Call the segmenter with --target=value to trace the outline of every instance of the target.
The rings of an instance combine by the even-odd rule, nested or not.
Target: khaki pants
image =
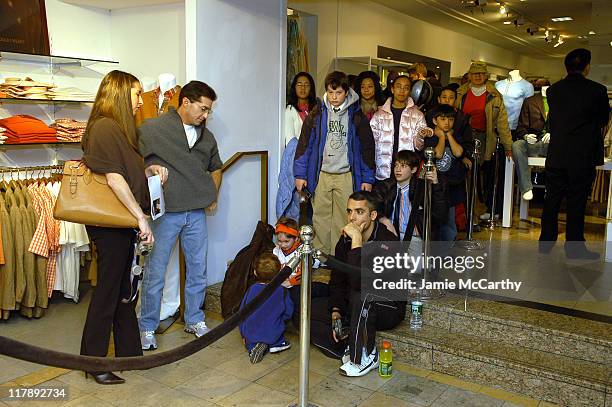
[[[313,225],[315,232],[314,247],[321,250],[325,253],[333,255],[335,247],[339,239],[341,230],[348,222],[346,213],[348,198],[353,193],[352,177],[351,173],[335,174],[320,172],[318,183],[314,196],[313,203]]]

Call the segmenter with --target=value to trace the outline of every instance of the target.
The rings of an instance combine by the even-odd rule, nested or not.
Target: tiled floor
[[[45,367],[0,356],[0,395],[3,387],[21,385],[56,386],[67,386],[69,398],[61,402],[32,402],[0,401],[0,407],[21,405],[34,406],[164,406],[287,406],[297,401],[299,364],[297,336],[288,336],[294,345],[290,350],[274,355],[267,355],[261,363],[254,365],[250,364],[238,331],[235,330],[207,348],[179,362],[149,370],[119,373],[126,379],[126,384],[115,386],[100,386],[80,372]],[[538,401],[396,363],[396,371],[391,379],[382,379],[375,371],[362,378],[346,378],[338,374],[339,362],[325,357],[313,347],[310,362],[310,401],[322,407],[363,406],[491,406],[538,405]],[[37,321],[15,318],[1,325],[2,335],[72,353],[78,352],[82,322],[86,309],[87,295],[80,304],[64,303],[55,305],[51,314]],[[183,332],[181,324],[177,324],[159,338],[160,351],[171,349],[192,340],[193,336]],[[209,326],[216,326],[220,320],[209,318]],[[57,335],[40,335],[41,332],[58,332]]]

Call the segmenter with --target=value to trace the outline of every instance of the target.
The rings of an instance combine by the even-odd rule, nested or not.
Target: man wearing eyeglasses
[[[206,120],[212,112],[212,105],[218,96],[211,87],[201,81],[192,81],[182,88],[179,96],[180,104],[177,110],[171,110],[157,118],[146,121],[139,129],[140,151],[147,167],[153,167],[152,172],[160,175],[164,184],[165,214],[152,222],[156,242],[149,256],[148,269],[144,276],[142,287],[140,329],[142,348],[146,350],[157,349],[154,331],[159,327],[160,310],[166,270],[173,247],[179,238],[186,258],[185,309],[184,315],[185,331],[200,337],[208,331],[202,310],[207,282],[206,262],[207,250],[207,236],[206,217],[215,211],[222,178],[221,169],[222,165],[215,137],[206,127]]]

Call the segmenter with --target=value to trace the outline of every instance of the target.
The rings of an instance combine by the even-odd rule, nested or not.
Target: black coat
[[[410,241],[414,233],[414,227],[418,230],[420,236],[423,236],[423,223],[424,211],[423,206],[425,191],[425,184],[423,179],[419,179],[418,172],[411,177],[409,194],[412,207],[412,211],[406,229],[403,241]],[[444,179],[438,174],[438,184],[432,186],[432,212],[431,241],[437,240],[439,226],[447,221],[448,213],[448,201],[447,184]],[[377,182],[374,187],[374,192],[378,194],[382,199],[382,210],[385,217],[391,219],[397,194],[397,183],[395,179],[390,178],[386,180]]]
[[[551,86],[547,91],[547,95],[549,107],[550,141],[546,163],[547,168],[571,169],[576,168],[590,168],[603,164],[604,153],[602,128],[608,123],[610,110],[606,87],[596,82],[586,79],[582,74],[568,74],[567,77]]]
[[[330,277],[328,306],[330,312],[335,308],[339,309],[341,315],[348,315],[351,295],[351,291],[361,291],[361,275],[354,273],[349,274],[339,270],[332,269]],[[334,256],[338,260],[356,267],[361,267],[361,248],[351,249],[352,242],[344,236],[341,236],[335,248]],[[397,241],[398,237],[393,234],[383,225],[376,220],[374,224],[374,229],[369,239],[369,242],[384,242]],[[401,301],[395,301],[398,309],[402,310],[402,316],[405,312],[405,302]]]

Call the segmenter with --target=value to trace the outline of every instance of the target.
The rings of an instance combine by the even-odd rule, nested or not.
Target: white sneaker
[[[269,348],[269,352],[272,354],[274,353],[278,353],[288,349],[292,346],[291,345],[289,341],[285,340],[283,343],[277,346],[274,346]]]
[[[362,356],[362,364],[357,364],[350,362],[350,361],[342,365],[339,369],[340,374],[344,376],[353,377],[358,377],[363,376],[372,370],[376,369],[379,365],[379,361],[378,352],[376,347],[370,356],[364,361]]]
[[[484,220],[485,221],[490,220],[491,216],[491,214],[487,212],[486,212],[479,216],[480,220]],[[499,216],[497,213],[495,216],[496,221],[498,218],[499,220]]]
[[[348,346],[347,346],[346,350],[345,350],[343,355],[341,359],[343,365],[350,361],[350,350]]]
[[[202,321],[195,324],[186,324],[184,330],[185,332],[194,334],[197,338],[201,337],[202,336],[211,330],[207,327],[205,322],[203,321]]]
[[[141,347],[144,350],[154,350],[158,348],[156,340],[155,333],[154,331],[141,331],[140,333]]]
[[[522,195],[522,197],[523,199],[529,201],[533,199],[533,191],[531,190],[527,191]]]

